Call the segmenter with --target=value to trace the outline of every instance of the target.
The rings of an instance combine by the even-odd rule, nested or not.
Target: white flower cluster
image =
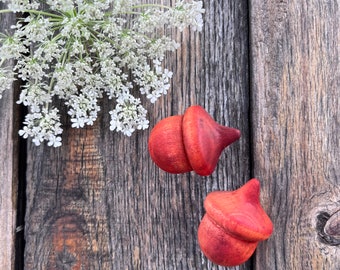
[[[200,31],[203,25],[202,15],[204,11],[201,1],[178,1],[172,6],[157,4],[144,4],[134,0],[48,0],[44,1],[16,0],[1,0],[9,9],[0,10],[0,14],[7,12],[24,12],[28,15],[12,27],[13,34],[0,34],[0,98],[3,91],[10,89],[16,76],[25,82],[18,101],[29,108],[23,127],[18,133],[25,138],[32,137],[36,146],[47,140],[49,146],[60,146],[62,131],[58,109],[52,106],[52,101],[56,98],[64,101],[73,127],[78,128],[93,124],[100,109],[98,102],[105,95],[112,100],[112,107],[109,111],[111,117],[110,130],[120,131],[129,136],[137,129],[147,129],[149,122],[146,118],[147,112],[138,97],[132,96],[132,89],[136,88],[153,103],[169,90],[172,72],[162,66],[165,52],[177,50],[179,44],[166,34],[168,28],[177,28],[181,31],[187,27]],[[15,65],[12,70],[6,64],[11,59],[15,60]],[[38,9],[43,1],[45,11]]]
[[[25,125],[23,129],[19,131],[19,135],[23,136],[24,138],[33,137],[33,141],[37,146],[41,144],[45,140],[49,141],[47,145],[57,147],[61,145],[61,137],[59,136],[62,132],[61,124],[59,120],[58,110],[54,108],[55,109],[46,110],[48,109],[44,108],[39,112],[31,113],[26,115],[24,123]]]

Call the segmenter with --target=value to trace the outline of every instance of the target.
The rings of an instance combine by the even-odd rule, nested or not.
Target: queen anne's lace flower
[[[24,12],[28,15],[21,19],[5,33],[0,33],[0,99],[4,90],[11,89],[15,76],[25,82],[17,103],[27,106],[29,110],[19,134],[25,138],[31,137],[33,142],[38,146],[45,140],[49,146],[57,147],[61,145],[61,137],[62,131],[58,109],[52,106],[52,101],[56,98],[62,100],[67,107],[72,127],[79,128],[93,124],[100,110],[99,101],[105,94],[113,103],[109,111],[111,117],[110,129],[131,136],[134,131],[148,128],[147,112],[139,99],[131,94],[134,87],[152,103],[156,102],[158,98],[168,93],[172,72],[165,68],[162,63],[166,52],[176,50],[180,45],[168,35],[168,28],[177,28],[181,31],[189,26],[194,30],[201,30],[203,25],[202,15],[204,11],[201,1],[187,0],[178,0],[171,6],[156,4],[143,4],[136,0],[21,0],[0,0],[8,9],[0,10],[0,14],[7,12]],[[15,60],[13,69],[8,68],[9,60]],[[39,9],[42,3],[45,11]]]

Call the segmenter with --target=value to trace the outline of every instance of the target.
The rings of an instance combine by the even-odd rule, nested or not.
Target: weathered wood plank
[[[251,49],[252,69],[251,73],[253,149],[253,174],[263,180],[263,200],[266,208],[273,219],[275,226],[274,235],[265,243],[261,244],[256,257],[256,269],[339,269],[340,261],[340,250],[338,246],[331,246],[320,241],[320,221],[323,212],[330,216],[340,208],[340,184],[339,133],[340,111],[339,101],[340,79],[340,1],[297,1],[269,1],[251,0]]]
[[[0,100],[0,156],[0,220],[1,224],[0,229],[0,269],[14,269],[15,253],[15,237],[17,197],[18,171],[17,165],[18,163],[18,129],[17,122],[15,119],[15,93],[14,88],[3,93],[3,97]],[[0,14],[0,31],[10,28],[8,27],[15,22],[15,16]],[[0,2],[0,10],[4,7]]]
[[[248,44],[247,1],[205,1],[205,27],[203,33],[199,34],[186,31],[177,35],[182,41],[182,48],[167,58],[167,64],[174,72],[171,91],[154,105],[148,105],[150,123],[151,127],[163,117],[184,112],[189,105],[199,104],[206,108],[219,123],[239,128],[243,134],[242,139],[223,152],[217,170],[209,177],[200,177],[192,173],[183,175],[171,175],[161,171],[150,160],[147,149],[148,131],[135,133],[129,138],[109,131],[109,121],[107,113],[103,112],[94,127],[83,130],[75,130],[64,126],[63,146],[59,149],[52,149],[45,146],[36,147],[30,144],[28,148],[26,236],[25,269],[197,269],[222,269],[207,261],[199,249],[196,236],[198,225],[203,214],[203,199],[211,190],[236,188],[249,179],[250,173],[248,115],[249,111],[248,88]],[[249,263],[232,269],[251,269]],[[104,99],[103,104],[108,107],[108,101]]]

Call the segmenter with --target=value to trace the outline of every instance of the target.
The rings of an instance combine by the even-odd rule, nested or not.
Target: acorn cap
[[[192,168],[196,173],[202,176],[210,175],[214,171],[220,155],[224,148],[240,138],[241,132],[237,129],[232,128],[220,125],[214,121],[214,120],[201,106],[195,105],[197,106],[192,106],[187,109],[183,117],[182,128],[185,150]]]
[[[269,238],[273,230],[273,225],[270,219],[260,204],[259,195],[260,197],[260,183],[256,178],[250,180],[242,187],[234,191],[217,191],[209,193],[204,202],[204,208],[206,209],[206,213],[217,225],[222,227],[228,234],[232,235],[236,238],[246,241],[260,241]]]

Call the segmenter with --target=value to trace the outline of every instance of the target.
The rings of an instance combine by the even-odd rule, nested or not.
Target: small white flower
[[[139,130],[143,130],[148,128],[149,126],[149,121],[145,119],[144,119],[140,121],[139,122],[137,126],[138,131]]]
[[[62,145],[61,141],[61,137],[59,136],[51,135],[48,139],[48,146],[58,147]]]
[[[30,129],[26,126],[24,126],[23,129],[19,130],[19,135],[26,139],[30,134]]]
[[[72,118],[71,120],[72,124],[71,126],[75,128],[82,128],[84,127],[86,123],[86,119],[83,117],[78,117],[76,118]]]
[[[33,136],[32,142],[37,146],[39,146],[43,140],[43,136],[42,138],[41,134],[37,134],[34,138]]]

